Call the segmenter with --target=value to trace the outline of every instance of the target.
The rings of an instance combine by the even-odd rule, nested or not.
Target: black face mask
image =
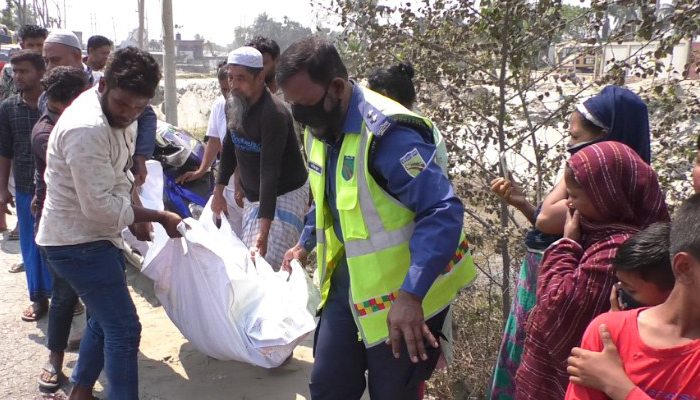
[[[343,121],[339,121],[340,101],[337,101],[336,105],[329,111],[324,110],[324,103],[328,93],[328,87],[323,96],[316,104],[310,105],[292,105],[291,107],[293,116],[296,121],[311,128],[326,128],[327,131],[331,129]]]

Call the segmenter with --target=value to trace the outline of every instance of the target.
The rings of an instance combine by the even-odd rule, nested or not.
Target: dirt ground
[[[138,310],[143,329],[139,355],[139,374],[140,398],[145,400],[172,399],[267,399],[294,400],[309,398],[308,383],[313,362],[311,334],[295,351],[293,361],[273,371],[233,361],[218,361],[203,354],[193,348],[172,323],[154,296],[152,282],[130,265],[126,270],[131,293]],[[22,322],[20,318],[23,309],[29,304],[24,273],[12,274],[6,271],[12,264],[21,260],[18,241],[8,241],[6,232],[0,241],[0,333],[0,399],[9,400],[41,399],[48,397],[38,390],[37,378],[41,367],[47,360],[48,351],[45,347],[48,319],[44,318],[37,323]],[[70,375],[78,353],[66,353],[66,367],[63,372]],[[103,375],[94,391],[97,398],[106,399],[105,380]],[[80,331],[86,324],[84,315],[74,319],[72,335]],[[66,383],[54,398],[64,398],[71,388]],[[8,226],[15,226],[14,217],[8,217]]]

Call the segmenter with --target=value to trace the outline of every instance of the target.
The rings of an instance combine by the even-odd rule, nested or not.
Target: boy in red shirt
[[[665,302],[655,307],[603,314],[592,321],[583,337],[581,349],[575,347],[570,358],[568,371],[571,376],[566,399],[594,399],[635,400],[649,399],[692,400],[700,399],[700,229],[700,195],[696,194],[682,204],[672,224],[670,239],[670,251],[676,283],[669,297]]]

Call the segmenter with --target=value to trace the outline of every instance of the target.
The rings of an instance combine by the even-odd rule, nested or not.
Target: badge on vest
[[[350,181],[354,175],[355,163],[355,156],[344,156],[341,174],[345,181]]]
[[[322,175],[323,170],[321,166],[311,161],[308,162],[309,170],[319,175]]]
[[[413,149],[400,158],[400,162],[406,171],[410,176],[414,178],[418,176],[426,167],[426,163],[416,148]]]

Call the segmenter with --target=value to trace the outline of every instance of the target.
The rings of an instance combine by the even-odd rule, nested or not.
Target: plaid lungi
[[[275,270],[279,270],[286,252],[297,244],[304,226],[304,217],[308,210],[309,196],[309,186],[308,181],[300,188],[277,197],[275,215],[271,225],[265,259]],[[244,202],[243,217],[243,243],[250,248],[254,246],[260,227],[258,216],[259,210],[259,202],[249,202],[246,198]]]

